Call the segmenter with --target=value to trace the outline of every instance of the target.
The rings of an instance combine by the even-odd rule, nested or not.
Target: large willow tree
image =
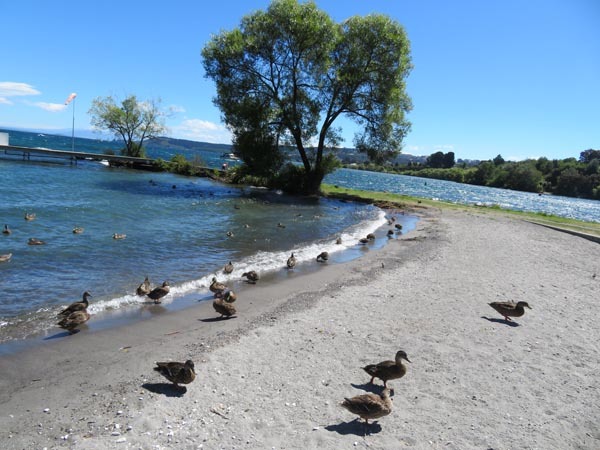
[[[233,133],[234,144],[249,167],[259,173],[276,173],[284,160],[283,146],[291,146],[297,150],[303,165],[299,179],[300,191],[310,194],[317,193],[324,176],[333,169],[335,158],[329,151],[340,143],[340,129],[333,126],[335,121],[343,116],[353,119],[360,127],[354,139],[354,145],[374,158],[397,153],[410,126],[404,117],[412,105],[405,91],[405,80],[411,68],[409,41],[402,26],[387,16],[376,14],[363,17],[352,17],[338,24],[312,2],[300,3],[295,0],[274,0],[266,11],[258,11],[242,18],[239,28],[213,36],[202,51],[203,62],[207,77],[215,81],[217,89],[215,104],[220,108],[225,122]]]

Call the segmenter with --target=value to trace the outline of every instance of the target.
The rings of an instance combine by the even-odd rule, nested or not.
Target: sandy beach
[[[600,379],[600,244],[500,214],[466,209],[424,209],[416,230],[359,259],[342,264],[324,264],[317,272],[293,274],[278,283],[260,283],[247,289],[236,302],[237,318],[218,320],[210,302],[120,328],[80,333],[19,353],[0,357],[0,448],[5,449],[71,448],[76,449],[360,449],[599,449]],[[392,358],[402,348],[411,360],[405,377],[387,383],[395,390],[392,413],[367,426],[339,404],[346,397],[383,390],[379,379],[372,386],[362,366]],[[195,361],[197,379],[184,390],[176,390],[153,369],[154,361]],[[533,307],[511,325],[488,305],[491,301],[526,300]]]

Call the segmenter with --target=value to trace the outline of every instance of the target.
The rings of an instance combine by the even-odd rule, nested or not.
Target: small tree
[[[107,130],[122,138],[125,145],[122,154],[126,156],[139,157],[145,157],[143,146],[144,140],[160,135],[166,131],[164,123],[165,113],[160,110],[160,100],[138,101],[135,95],[129,95],[119,106],[112,96],[94,98],[88,113],[92,116],[91,121],[93,128],[100,130]]]

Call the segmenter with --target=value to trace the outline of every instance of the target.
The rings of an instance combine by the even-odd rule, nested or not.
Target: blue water
[[[67,161],[41,162],[26,162],[1,156],[0,161],[0,183],[3,187],[0,199],[0,226],[7,224],[12,231],[10,235],[0,235],[0,254],[12,253],[12,260],[0,264],[0,343],[42,334],[57,334],[56,313],[65,305],[80,299],[85,290],[92,292],[91,315],[104,314],[108,311],[138,309],[147,299],[134,295],[135,290],[147,274],[155,286],[168,279],[172,291],[162,304],[167,308],[182,304],[176,300],[192,293],[207,294],[211,277],[217,273],[221,282],[240,280],[244,271],[254,269],[264,274],[282,270],[292,250],[302,266],[312,264],[317,254],[324,250],[332,252],[332,260],[343,260],[356,249],[358,239],[380,228],[386,221],[383,212],[371,206],[326,199],[305,199],[257,188],[229,186],[206,179],[107,167],[97,162],[82,161],[72,166]],[[236,268],[230,276],[223,276],[220,269],[231,259]],[[47,245],[35,246],[27,245],[30,238],[42,239]],[[415,218],[401,216],[408,230],[416,222]],[[37,217],[32,222],[24,219],[25,213],[35,213]],[[127,234],[124,240],[113,240],[113,233]],[[216,165],[223,163],[220,154],[212,154]],[[71,232],[75,226],[84,228],[82,235]],[[342,236],[343,245],[335,245],[336,236]],[[45,147],[57,148],[57,143],[49,142]],[[388,239],[382,234],[377,241],[381,243]],[[65,146],[70,146],[70,139],[65,139]]]
[[[538,194],[479,186],[469,185],[448,181],[429,179],[400,175],[345,169],[340,169],[324,178],[326,183],[350,188],[377,191],[381,191],[464,204],[472,204],[490,206],[496,205],[502,208],[520,211],[539,212],[564,217],[593,222],[600,222],[600,201],[559,196]]]

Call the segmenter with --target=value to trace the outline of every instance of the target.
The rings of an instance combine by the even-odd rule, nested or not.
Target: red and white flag
[[[76,93],[71,93],[66,100],[64,104],[67,105],[73,100],[74,100],[77,95]]]

